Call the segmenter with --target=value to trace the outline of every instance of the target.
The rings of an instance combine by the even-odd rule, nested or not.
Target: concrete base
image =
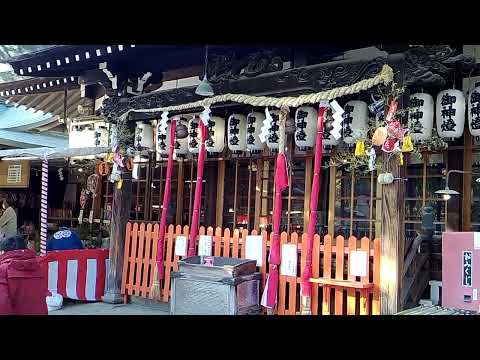
[[[116,293],[108,292],[102,297],[102,301],[105,303],[114,304],[119,304],[123,303],[124,299],[123,295],[119,293]]]

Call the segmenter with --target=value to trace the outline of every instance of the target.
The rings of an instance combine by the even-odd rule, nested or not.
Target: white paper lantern
[[[480,136],[480,85],[471,91],[469,96],[468,111],[468,120],[470,133],[474,136]]]
[[[274,110],[269,110],[270,116],[271,114],[272,120],[271,125],[268,131],[268,134],[266,144],[269,149],[274,151],[278,151],[279,143],[279,135],[280,137],[279,128],[280,110],[276,109]]]
[[[328,131],[325,131],[324,129],[323,142],[323,148],[326,149],[330,149],[337,145],[339,141]]]
[[[215,154],[219,154],[224,150],[225,144],[225,119],[221,117],[215,116],[211,116],[208,121],[207,128],[207,138],[205,143],[207,152]]]
[[[79,146],[79,142],[81,134],[79,129],[78,126],[72,126],[70,131],[69,134],[69,148],[78,148]]]
[[[312,149],[315,143],[316,134],[317,128],[317,118],[318,114],[317,110],[313,107],[309,106],[302,106],[297,109],[295,115],[295,122],[296,126],[295,137],[295,143],[301,150],[305,150]]]
[[[258,112],[252,112],[247,115],[246,143],[247,151],[254,153],[260,152],[265,148],[265,144],[260,141],[259,135],[261,132],[261,128],[265,119],[265,114]]]
[[[188,150],[189,152],[194,154],[198,154],[199,150],[199,146],[201,141],[200,135],[199,122],[200,121],[199,117],[195,116],[195,117],[191,119],[188,123]]]
[[[228,119],[228,147],[232,152],[237,153],[241,152],[246,151],[246,141],[247,119],[245,115],[241,114],[232,114]]]
[[[465,118],[465,98],[462,91],[453,89],[449,89],[440,92],[437,97],[436,110],[436,115],[437,131],[440,137],[445,138],[458,138],[462,136],[464,130]]]
[[[353,100],[346,103],[343,108],[344,110],[342,126],[343,130],[343,139],[346,144],[354,144],[356,140],[361,139],[365,137],[368,125],[367,126],[368,118],[368,104],[363,101]]]
[[[100,147],[108,147],[109,141],[109,132],[106,124],[102,123],[104,124],[95,124],[95,135],[94,133],[95,139],[95,146]]]
[[[157,125],[156,130],[156,136],[157,140],[156,143],[156,147],[157,159],[159,160],[163,157],[168,157],[169,153],[170,140],[171,124],[170,122],[167,127],[166,134],[162,134],[159,129],[161,125],[160,126],[160,121]]]
[[[408,126],[411,137],[414,142],[420,142],[428,140],[432,137],[434,114],[434,101],[432,96],[426,93],[417,93],[410,95],[409,104],[410,109]]]
[[[132,178],[138,180],[140,176],[140,171],[145,165],[142,164],[144,163],[148,163],[149,159],[148,156],[142,155],[135,155],[134,158],[133,163],[134,161],[132,172]]]
[[[95,131],[93,125],[74,125],[69,135],[69,147],[72,148],[95,147]]]
[[[154,149],[153,134],[153,128],[151,124],[138,121],[136,126],[135,133],[135,140],[134,144],[137,149],[147,149],[152,150]]]

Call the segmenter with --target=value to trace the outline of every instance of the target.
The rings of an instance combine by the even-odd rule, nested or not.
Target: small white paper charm
[[[210,115],[211,111],[209,106],[205,106],[204,110],[200,115],[200,117],[205,126],[209,125],[208,124],[208,120],[210,119]]]
[[[369,154],[368,152],[369,158],[369,164],[368,162],[369,170],[374,172],[375,168],[376,152],[375,151],[372,146],[372,148],[370,150]]]
[[[344,109],[340,106],[336,100],[332,100],[330,103],[331,108],[333,109],[335,113],[339,113],[340,115],[344,113]]]
[[[198,255],[201,256],[211,256],[212,254],[212,236],[206,235],[200,235],[199,240],[198,251]]]
[[[246,237],[245,248],[245,259],[256,260],[257,266],[261,267],[263,263],[263,237],[259,235],[250,235]]]
[[[259,135],[259,138],[262,143],[265,143],[267,140],[268,135],[273,119],[269,111],[268,107],[266,107],[265,110],[265,120],[263,120],[263,125],[262,123],[261,131]]]
[[[480,250],[480,232],[474,232],[474,250]]]
[[[367,276],[367,267],[368,255],[366,251],[356,250],[358,251],[351,251],[350,254],[349,258],[350,264],[350,272],[349,272],[351,276],[358,276],[362,277]]]
[[[280,274],[287,276],[297,276],[297,244],[282,244],[281,261]]]
[[[83,217],[84,209],[81,209],[79,215],[78,220],[79,224],[82,224],[83,222]]]
[[[175,241],[175,256],[181,256],[183,257],[187,255],[186,248],[187,250],[187,237],[182,235],[177,235]]]
[[[168,111],[164,111],[166,112],[162,112],[160,123],[158,128],[160,133],[163,135],[166,135],[168,126],[167,122],[168,120]]]
[[[89,216],[88,220],[91,225],[93,222],[93,214],[94,216],[93,210],[90,210],[89,215]]]

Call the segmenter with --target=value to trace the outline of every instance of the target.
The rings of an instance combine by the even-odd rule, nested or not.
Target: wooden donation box
[[[444,232],[442,238],[442,307],[453,308],[475,311],[480,311],[480,303],[479,299],[480,285],[480,233],[474,232]]]
[[[0,161],[0,188],[29,188],[30,172],[30,161]]]

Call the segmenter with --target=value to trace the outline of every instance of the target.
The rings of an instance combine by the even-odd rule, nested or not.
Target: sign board
[[[201,256],[211,256],[212,252],[212,240],[213,242],[212,236],[206,235],[200,235],[199,238],[198,251],[198,255]]]
[[[258,235],[250,235],[246,237],[245,246],[245,259],[256,260],[258,267],[262,266],[263,262],[263,237]]]
[[[30,172],[30,161],[0,161],[0,188],[29,188]]]
[[[480,232],[475,232],[474,235],[474,250],[480,250]]]
[[[463,263],[462,280],[462,286],[467,287],[472,287],[472,251],[463,251],[463,258],[462,265]]]
[[[287,276],[297,276],[297,244],[282,244],[281,255],[281,261],[280,274]]]
[[[212,256],[204,256],[202,260],[202,264],[206,266],[213,267],[214,265],[214,257]]]
[[[367,272],[368,252],[359,250],[356,251],[354,250],[350,252],[349,261],[350,266],[349,267],[349,274],[352,276],[358,276],[363,277],[367,276]]]
[[[187,237],[182,235],[177,235],[175,241],[175,256],[179,256],[183,257],[186,256],[187,252]]]

